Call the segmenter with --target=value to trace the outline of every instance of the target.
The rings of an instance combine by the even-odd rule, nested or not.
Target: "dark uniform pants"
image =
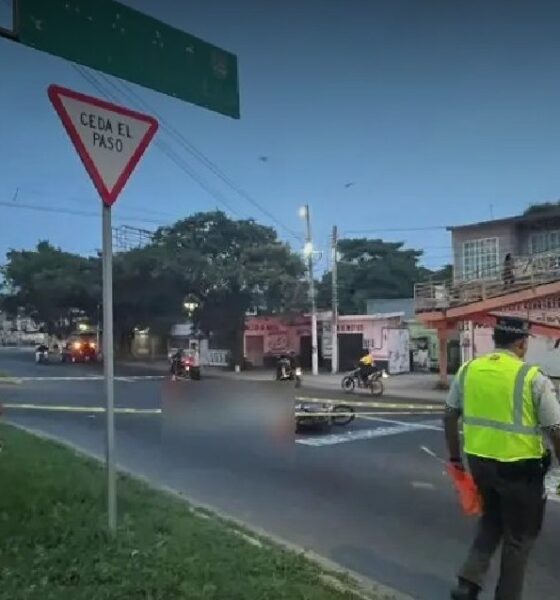
[[[544,480],[546,469],[540,460],[521,461],[514,463],[501,463],[497,461],[470,456],[469,461],[470,468],[482,496],[484,506],[477,533],[466,561],[458,576],[481,587],[486,574],[489,569],[491,560],[501,542],[502,550],[500,576],[496,591],[495,600],[520,600],[522,596],[524,579],[528,558],[535,540],[540,532],[543,520],[545,503]]]

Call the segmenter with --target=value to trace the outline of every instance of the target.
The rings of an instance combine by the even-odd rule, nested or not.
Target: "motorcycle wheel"
[[[347,393],[351,393],[354,391],[355,387],[355,383],[354,378],[350,376],[347,376],[342,379],[341,387],[342,386],[343,391]]]
[[[354,410],[351,406],[343,405],[336,405],[333,409],[333,415],[332,420],[332,425],[343,426],[350,424],[355,418],[355,414]],[[338,417],[336,413],[342,413]]]
[[[382,382],[378,379],[374,380],[370,383],[370,390],[372,395],[377,397],[381,396],[384,392],[384,387]]]

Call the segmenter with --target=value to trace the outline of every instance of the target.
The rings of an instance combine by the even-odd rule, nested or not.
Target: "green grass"
[[[150,488],[139,481],[123,476],[119,476],[119,529],[116,539],[110,539],[105,532],[106,522],[103,470],[96,462],[80,457],[64,447],[35,437],[4,425],[0,427],[0,600],[355,600],[353,593],[335,590],[324,582],[322,569],[303,557],[265,543],[263,547],[256,547],[242,538],[228,525],[216,518],[204,519],[194,513],[186,503]]]

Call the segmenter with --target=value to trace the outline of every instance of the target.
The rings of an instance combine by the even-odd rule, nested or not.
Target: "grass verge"
[[[0,371],[0,383],[15,383],[16,380],[7,373],[6,372]]]
[[[95,461],[84,458],[64,447],[0,424],[0,600],[355,600],[360,596],[340,585],[342,580],[299,555],[244,536],[218,519],[197,516],[185,502],[154,490],[140,482],[125,476],[119,476],[119,501],[120,517],[118,535],[112,540],[105,532],[106,523],[103,470]]]

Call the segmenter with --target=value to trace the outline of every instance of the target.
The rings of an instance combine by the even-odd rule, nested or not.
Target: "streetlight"
[[[185,301],[183,305],[186,310],[189,314],[191,314],[197,309],[199,305],[198,302],[194,301]]]
[[[315,292],[315,286],[313,270],[313,245],[311,228],[310,213],[309,205],[307,204],[299,208],[299,214],[300,218],[305,219],[306,225],[306,243],[304,247],[304,256],[307,260],[308,266],[309,288],[311,307],[311,313],[312,361],[312,375],[318,375],[318,344],[317,321],[317,316]]]

